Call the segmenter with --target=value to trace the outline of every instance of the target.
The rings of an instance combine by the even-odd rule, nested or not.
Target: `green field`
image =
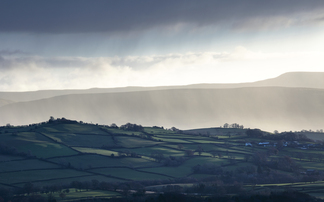
[[[151,156],[151,154],[157,153],[161,153],[166,156],[183,156],[185,155],[184,151],[174,149],[166,147],[159,146],[156,146],[152,147],[139,148],[133,149],[116,149],[116,151],[126,151],[135,152],[140,155],[147,156]]]
[[[0,155],[0,162],[3,162],[15,160],[20,160],[25,158],[17,156],[5,155]]]
[[[118,136],[114,137],[117,139],[119,145],[126,148],[144,147],[149,146],[153,146],[159,144],[161,144],[161,142],[153,141],[140,138],[136,137],[124,136]]]
[[[87,191],[85,190],[78,191],[74,189],[71,189],[69,193],[65,194],[65,198],[61,198],[59,193],[54,194],[53,196],[59,201],[64,201],[79,200],[90,199],[103,198],[107,198],[116,197],[120,196],[120,194],[116,192],[108,191],[90,190]],[[46,198],[46,195],[45,196]]]
[[[104,135],[108,133],[106,133],[100,129],[101,128],[97,126],[92,124],[66,124],[63,123],[59,124],[49,124],[39,129],[40,131],[44,131],[52,133],[57,133],[55,132],[62,133],[73,133],[92,134],[102,134]]]
[[[145,167],[156,166],[160,165],[155,162],[141,158],[133,158],[129,157],[119,158],[115,158],[107,157],[99,155],[92,154],[88,154],[86,155],[82,155],[67,157],[59,158],[55,158],[49,159],[50,161],[61,164],[62,165],[66,165],[66,166],[70,164],[72,167],[80,169],[89,169],[101,167]]]
[[[148,187],[174,185],[185,187],[189,184],[202,183],[201,180],[212,180],[217,179],[225,184],[235,182],[235,176],[244,181],[244,189],[251,191],[284,190],[291,188],[323,198],[324,186],[323,181],[324,177],[324,152],[322,144],[302,150],[297,146],[293,146],[280,148],[257,146],[258,142],[264,141],[277,142],[272,139],[275,134],[262,132],[271,136],[261,138],[253,137],[248,137],[245,133],[247,129],[231,129],[219,128],[201,129],[179,132],[150,127],[146,127],[141,131],[132,131],[91,124],[69,123],[45,123],[35,126],[0,128],[1,133],[0,154],[0,188],[9,188],[13,186],[24,188],[28,182],[41,189],[48,186],[66,187],[71,186],[71,182],[79,182],[91,187],[91,182],[104,183],[109,183],[110,187],[105,190],[93,190],[78,192],[69,192],[63,200],[59,198],[58,192],[53,193],[56,199],[65,201],[90,198],[120,196],[115,192],[110,192],[114,186],[124,189],[126,185],[134,189],[139,185],[149,182]],[[270,181],[289,181],[289,183],[254,183],[261,178]],[[301,140],[299,144],[316,144],[309,140]],[[252,142],[254,147],[246,147],[244,142]],[[212,169],[217,169],[215,173]]]
[[[112,154],[117,155],[118,155],[118,152],[113,151],[104,149],[89,148],[79,147],[71,147],[74,149],[80,152],[85,153],[100,154],[100,155],[111,156]]]
[[[156,173],[163,174],[177,178],[180,178],[185,177],[190,174],[192,173],[192,171],[190,167],[183,166],[180,166],[176,167],[160,167],[152,168],[140,169],[143,171],[151,172]]]
[[[39,169],[44,169],[55,168],[59,168],[59,166],[58,165],[42,161],[35,159],[29,159],[31,160],[25,159],[27,160],[23,160],[9,161],[0,163],[0,174],[1,172],[16,171],[26,170]]]
[[[165,176],[161,175],[148,173],[144,172],[140,172],[133,169],[125,168],[104,168],[102,169],[93,169],[92,172],[109,176],[115,177],[132,180],[144,180],[163,179],[169,179],[170,177]]]
[[[22,171],[6,173],[0,173],[0,183],[9,184],[15,184],[31,182],[43,181],[56,179],[60,178],[64,179],[65,178],[80,176],[85,176],[90,174],[84,172],[71,170],[69,169],[50,169],[48,170],[38,170]]]
[[[118,179],[100,175],[92,174],[88,174],[90,175],[82,176],[78,176],[65,178],[59,179],[50,179],[42,181],[34,181],[32,185],[40,187],[44,186],[59,185],[67,185],[72,184],[70,183],[74,181],[85,182],[89,182],[93,180],[97,180],[100,182],[104,181],[105,182],[109,182],[113,183],[120,182],[125,182],[125,180]],[[13,185],[20,187],[23,187],[26,183],[18,183]]]
[[[80,137],[81,135],[79,135],[71,133],[54,133],[52,134],[48,133],[44,133],[44,134],[58,142],[63,143],[70,146],[84,146],[93,147],[110,146],[112,147],[117,144],[114,141],[111,136],[105,135],[100,136],[100,138],[98,138],[92,134],[88,135],[84,135],[83,134],[81,139]]]

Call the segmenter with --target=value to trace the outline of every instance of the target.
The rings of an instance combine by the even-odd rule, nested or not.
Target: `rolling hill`
[[[323,180],[323,145],[312,141],[302,136],[291,133],[274,134],[259,130],[252,130],[244,128],[224,128],[216,127],[212,128],[196,129],[188,131],[167,130],[160,127],[144,127],[132,124],[119,127],[110,127],[106,125],[89,124],[65,119],[50,119],[52,120],[21,127],[9,126],[0,127],[0,197],[6,201],[24,201],[19,199],[26,197],[41,196],[48,198],[55,197],[57,201],[78,201],[82,199],[121,197],[139,197],[133,193],[142,193],[143,197],[146,190],[150,190],[149,196],[158,196],[160,191],[182,193],[198,193],[205,198],[214,194],[224,195],[251,194],[265,193],[270,190],[274,192],[292,189],[317,196],[323,197],[324,184]],[[267,141],[270,145],[264,146],[257,143]],[[283,140],[287,141],[286,146],[279,142]],[[248,141],[251,146],[245,146]],[[28,201],[37,201],[32,198]],[[206,189],[201,189],[202,184]]]

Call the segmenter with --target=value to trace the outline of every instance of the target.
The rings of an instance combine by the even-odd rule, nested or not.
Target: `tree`
[[[175,127],[171,127],[171,129],[169,130],[176,132],[181,132],[181,130],[179,130],[179,129]]]
[[[223,126],[224,128],[228,128],[229,126],[228,122],[227,124],[226,122]]]
[[[202,147],[199,145],[195,151],[196,152],[198,152],[199,156],[200,156],[203,151],[204,151]]]
[[[193,156],[194,155],[194,151],[190,150],[185,150],[185,155],[188,156]]]
[[[160,152],[154,152],[156,153],[152,153],[151,156],[151,157],[156,159],[158,161],[156,162],[160,162],[164,159],[165,159],[164,155]]]
[[[246,133],[248,137],[262,137],[263,135],[262,131],[259,129],[248,129],[246,132]]]
[[[59,195],[61,199],[64,199],[66,196],[66,194],[62,192],[63,193],[59,193],[61,194]]]
[[[113,123],[109,126],[112,128],[118,128],[118,126],[114,123]]]
[[[34,188],[33,184],[31,182],[27,182],[29,183],[24,184],[23,191],[24,189],[24,192],[28,194],[28,195],[33,192],[33,188]]]
[[[245,162],[248,162],[250,158],[250,155],[246,154],[244,157]]]
[[[214,158],[217,156],[217,152],[216,151],[212,151],[211,153]]]
[[[298,157],[300,161],[304,158],[304,154],[300,152],[298,153],[297,154],[297,159]]]
[[[184,146],[182,144],[178,144],[180,145],[177,145],[178,149],[182,150]]]
[[[134,124],[128,123],[124,125],[122,125],[121,124],[120,129],[131,131],[140,131],[140,132],[144,130],[144,127],[141,125]]]
[[[54,122],[55,120],[53,116],[50,116],[49,122]]]
[[[282,150],[284,146],[283,145],[283,141],[281,140],[277,142],[277,148],[278,150]]]
[[[91,181],[91,185],[93,189],[98,189],[99,187],[99,181],[94,179]]]
[[[56,202],[56,200],[54,196],[52,195],[54,194],[49,194],[48,197],[48,202]]]

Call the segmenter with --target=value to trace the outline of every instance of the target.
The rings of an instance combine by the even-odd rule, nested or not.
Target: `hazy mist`
[[[270,131],[277,130],[282,131],[286,130],[317,129],[322,129],[324,121],[324,89],[308,88],[268,87],[256,87],[209,89],[177,89],[123,92],[62,95],[50,98],[9,104],[0,107],[0,124],[4,125],[8,123],[17,125],[35,123],[45,121],[51,116],[58,118],[62,117],[94,123],[107,124],[115,123],[119,125],[129,122],[150,126],[154,125],[184,129],[221,126],[225,123],[238,123],[251,128],[259,128]],[[306,78],[304,74],[283,75],[283,77],[291,78],[291,82],[287,80],[286,85],[292,85],[295,79]],[[268,83],[274,86],[275,79],[262,82],[260,84]],[[310,85],[311,81],[315,85],[315,80],[309,81],[303,81]],[[277,82],[282,81],[279,76]],[[321,74],[313,74],[318,76]]]

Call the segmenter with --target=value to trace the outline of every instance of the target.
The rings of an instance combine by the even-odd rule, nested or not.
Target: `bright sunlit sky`
[[[273,0],[269,1],[257,0],[165,0],[161,1],[143,0],[104,0],[91,1],[87,0],[16,0],[8,1],[0,0],[0,91],[23,91],[47,89],[80,89],[97,87],[102,88],[132,86],[152,86],[183,85],[197,83],[229,83],[250,82],[278,76],[283,73],[301,71],[324,72],[324,0]]]

